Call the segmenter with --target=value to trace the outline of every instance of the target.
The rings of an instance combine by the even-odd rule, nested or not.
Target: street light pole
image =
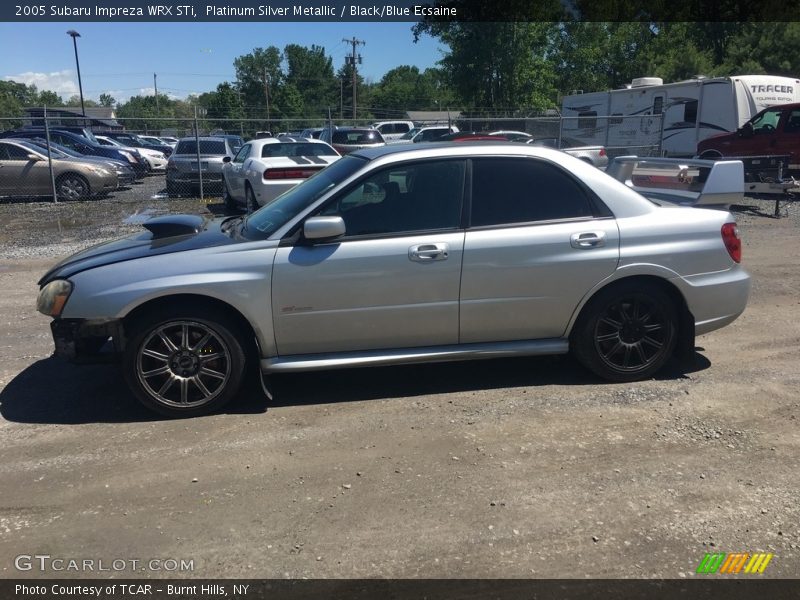
[[[86,117],[85,113],[84,100],[83,95],[79,61],[78,57],[77,44],[76,38],[81,36],[76,30],[70,30],[66,33],[71,36],[73,41],[76,64],[78,79],[80,96],[82,117],[84,117],[84,125],[86,125],[85,118]]]

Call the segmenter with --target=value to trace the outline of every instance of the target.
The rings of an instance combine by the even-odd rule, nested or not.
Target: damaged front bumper
[[[124,332],[121,321],[117,319],[90,320],[86,319],[56,319],[51,322],[51,330],[55,345],[55,355],[76,363],[115,362],[119,360],[124,347]]]

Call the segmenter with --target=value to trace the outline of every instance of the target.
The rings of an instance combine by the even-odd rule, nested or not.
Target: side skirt
[[[568,339],[554,338],[549,339],[486,343],[463,344],[400,349],[280,356],[261,359],[261,370],[265,373],[324,370],[333,369],[435,362],[440,362],[498,358],[518,356],[528,356],[564,354],[570,349]]]

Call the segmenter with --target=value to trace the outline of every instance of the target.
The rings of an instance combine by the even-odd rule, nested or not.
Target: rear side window
[[[473,170],[471,227],[516,224],[558,219],[589,217],[593,214],[590,201],[585,192],[570,175],[555,165],[541,160],[518,158],[474,159]]]
[[[226,155],[226,145],[224,140],[200,140],[200,154],[219,155]],[[197,144],[195,140],[180,141],[174,154],[197,154]]]

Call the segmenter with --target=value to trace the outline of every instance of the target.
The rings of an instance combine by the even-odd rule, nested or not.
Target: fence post
[[[47,151],[52,193],[53,193],[53,199],[54,203],[58,203],[57,195],[57,191],[52,161],[52,156],[50,142],[49,126],[48,123],[47,108],[45,104],[43,108],[43,114],[47,147]]]
[[[203,180],[200,148],[199,131],[197,112],[197,107],[195,104],[194,109],[194,125],[196,145],[196,152],[199,183],[199,190],[201,202],[205,201],[204,200]]]

